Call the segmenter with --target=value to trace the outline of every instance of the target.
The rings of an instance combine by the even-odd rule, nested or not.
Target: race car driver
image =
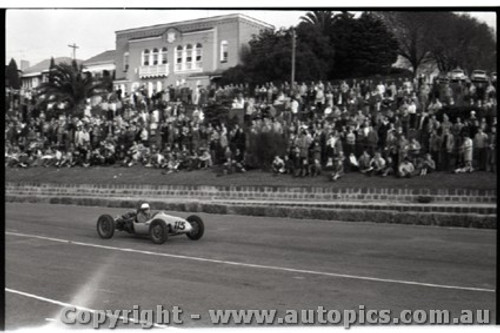
[[[144,223],[150,219],[151,218],[151,214],[150,205],[147,203],[142,203],[137,211],[136,220],[139,223]]]
[[[118,230],[121,229],[133,233],[133,222],[135,221],[138,223],[144,223],[151,218],[151,214],[150,205],[147,203],[142,203],[136,211],[129,212],[123,215],[116,220]]]

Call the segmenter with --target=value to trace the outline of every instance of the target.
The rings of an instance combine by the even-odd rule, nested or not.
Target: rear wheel
[[[167,227],[163,221],[158,220],[154,220],[153,222],[152,220],[150,227],[149,232],[151,240],[156,244],[161,244],[165,243],[168,238],[168,231]]]
[[[201,218],[196,215],[190,215],[186,220],[190,223],[192,227],[192,231],[186,234],[189,239],[194,240],[198,240],[203,237],[204,231],[204,224]]]
[[[112,216],[108,215],[102,215],[98,218],[97,225],[97,231],[99,236],[104,239],[108,239],[112,237],[114,233],[115,229],[115,222]]]

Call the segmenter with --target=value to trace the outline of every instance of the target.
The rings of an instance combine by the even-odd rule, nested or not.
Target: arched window
[[[159,52],[157,48],[154,48],[152,54],[152,64],[154,65],[158,65],[158,62]]]
[[[147,49],[143,51],[143,66],[149,66],[150,61],[149,59],[150,55],[150,51]]]
[[[221,64],[222,63],[227,63],[228,61],[228,42],[224,40],[224,41],[221,42],[220,53]]]
[[[162,64],[167,64],[168,62],[168,49],[165,47],[163,47],[161,52]]]
[[[179,45],[176,49],[176,70],[182,70],[183,51],[183,47]]]
[[[188,44],[185,49],[186,53],[186,70],[190,70],[194,67],[192,67],[193,59],[193,48],[191,44]]]
[[[129,52],[125,52],[123,56],[123,71],[128,71],[129,65]]]
[[[196,43],[195,54],[196,52],[195,61],[195,68],[200,69],[202,68],[202,45],[198,43],[197,45]]]

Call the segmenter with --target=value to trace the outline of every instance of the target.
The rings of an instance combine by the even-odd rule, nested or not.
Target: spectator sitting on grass
[[[171,151],[172,152],[169,152],[167,160],[168,160],[167,165],[167,173],[178,172],[179,170],[179,164],[180,164],[175,154]]]
[[[379,151],[377,151],[374,156],[371,160],[370,163],[371,171],[369,171],[370,174],[381,175],[384,173],[386,166],[386,162]]]
[[[201,156],[199,157],[200,163],[200,167],[203,168],[209,168],[213,165],[211,156],[207,148],[206,147],[202,147],[201,149],[200,147],[201,152]]]
[[[162,153],[153,145],[152,148],[152,156],[151,160],[153,167],[158,168],[163,168],[165,164],[165,159]]]
[[[67,153],[63,155],[62,162],[61,160],[60,167],[61,167],[65,166],[69,168],[73,166],[73,155],[71,151],[68,151]]]
[[[385,167],[382,172],[382,177],[386,177],[386,176],[394,174],[394,170],[392,164],[393,166],[393,161],[391,157],[389,155],[386,159],[386,163]]]
[[[27,168],[29,165],[30,167],[29,156],[25,151],[21,149],[18,156],[19,163],[18,165],[23,168]]]
[[[18,160],[16,150],[17,147],[15,146],[11,146],[11,145],[7,143],[6,145],[5,152],[5,166],[8,167],[16,167],[18,162]]]
[[[405,157],[401,163],[398,167],[398,176],[402,178],[410,178],[415,175],[415,167],[408,157]]]
[[[60,163],[62,162],[63,155],[61,151],[56,147],[54,147],[53,153],[54,151],[53,157],[54,157],[52,161],[53,161],[53,165],[58,168],[60,167]]]
[[[426,174],[428,173],[435,170],[436,168],[436,164],[434,160],[432,158],[431,154],[428,153],[427,152],[422,160],[421,159],[420,166],[420,176],[428,175]]]
[[[234,163],[234,167],[237,173],[238,172],[242,172],[242,173],[246,172],[245,166],[244,163],[244,157],[242,153],[239,148],[236,148],[236,150],[233,159]]]
[[[53,165],[54,153],[49,145],[45,151],[42,157],[43,165],[43,167],[47,167]],[[14,155],[11,157],[17,159],[18,161],[17,156],[18,154]]]
[[[359,169],[359,164],[357,159],[354,153],[350,153],[349,157],[348,158],[348,162],[349,170],[352,171],[356,169]]]
[[[364,174],[370,175],[373,168],[371,166],[371,158],[367,150],[364,150],[361,156],[359,157],[358,162],[359,171]]]

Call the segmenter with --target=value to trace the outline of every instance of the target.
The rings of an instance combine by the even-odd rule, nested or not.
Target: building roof
[[[204,18],[174,22],[170,23],[147,26],[115,31],[116,35],[117,34],[142,30],[147,30],[155,28],[155,29],[160,28],[166,28],[181,25],[185,25],[192,24],[209,22],[232,18],[238,18],[253,22],[261,25],[268,28],[272,29],[276,28],[274,26],[265,22],[240,13],[236,13],[234,14],[223,15]]]
[[[28,68],[23,71],[23,76],[27,76],[31,74],[31,75],[43,72],[44,71],[48,71],[50,66],[51,59],[46,59]],[[64,63],[68,64],[71,64],[73,58],[69,57],[56,57],[58,58],[54,58],[55,65],[56,64]],[[77,59],[76,60],[78,65],[79,65],[84,61]]]
[[[107,50],[84,61],[83,64],[84,65],[106,64],[115,62],[115,57],[116,51],[114,50]]]

